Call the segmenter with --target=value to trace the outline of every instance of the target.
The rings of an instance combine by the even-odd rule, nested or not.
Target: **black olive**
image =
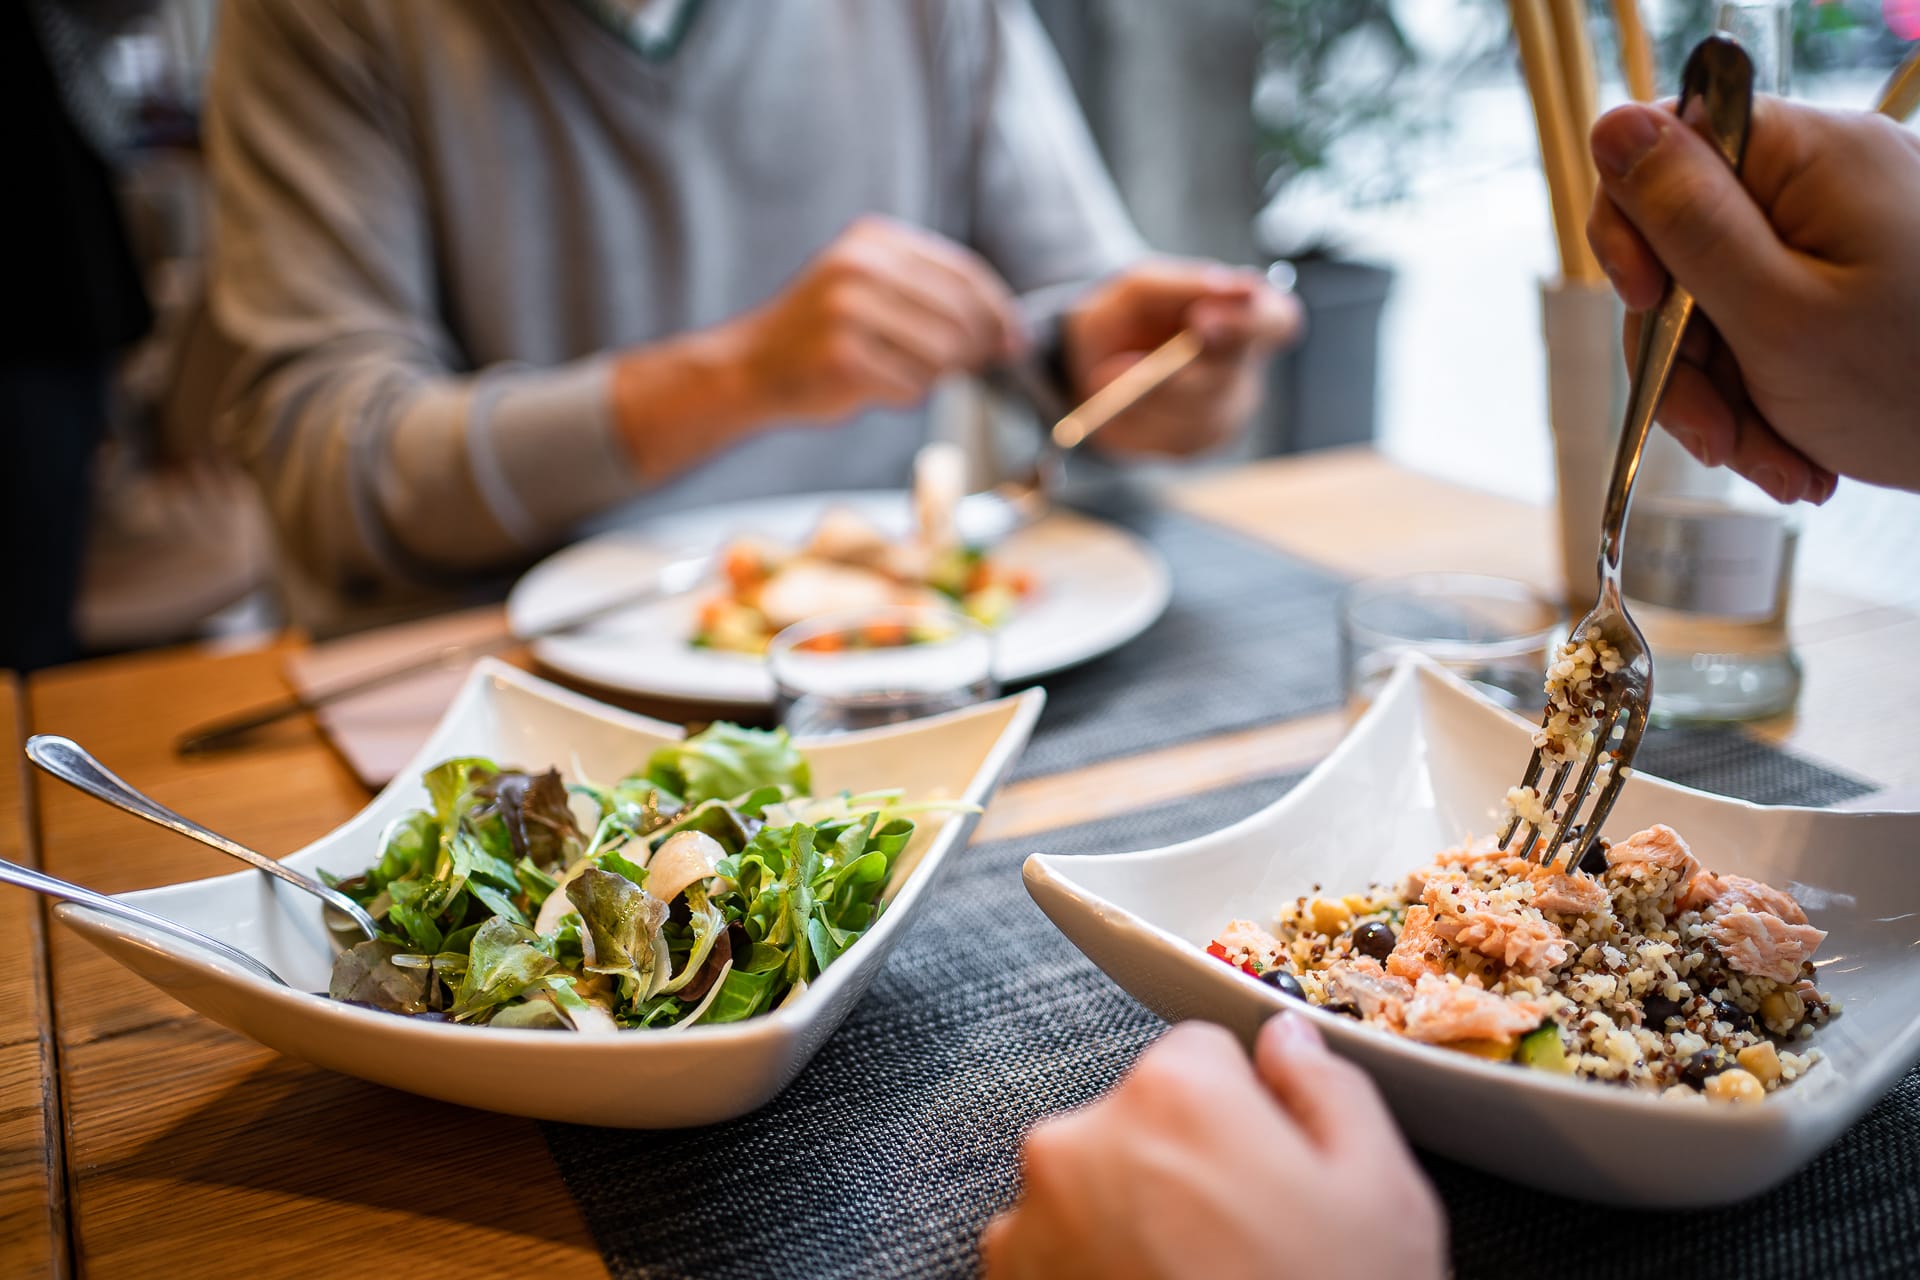
[[[1381,921],[1371,921],[1354,928],[1350,934],[1351,945],[1356,952],[1382,962],[1393,952],[1397,940],[1391,926]]]
[[[1284,967],[1276,966],[1263,971],[1258,977],[1260,981],[1295,999],[1305,1000],[1305,994],[1296,977]]]
[[[1752,1029],[1754,1024],[1753,1016],[1729,1000],[1715,1001],[1713,1006],[1715,1018],[1730,1024],[1736,1033]]]
[[[1596,838],[1586,849],[1579,859],[1577,865],[1578,870],[1598,877],[1607,870],[1607,851],[1603,842]]]
[[[1704,1088],[1706,1081],[1731,1065],[1727,1054],[1717,1046],[1710,1046],[1691,1055],[1681,1067],[1680,1072],[1683,1081],[1697,1089]]]
[[[1657,993],[1646,996],[1642,1003],[1645,1016],[1645,1023],[1650,1029],[1663,1030],[1669,1022],[1683,1016],[1683,1002],[1673,1000]]]
[[[1344,1015],[1357,1019],[1361,1019],[1363,1015],[1358,1007],[1351,1003],[1344,1002],[1336,1004],[1331,1004],[1323,1006],[1328,1012]]]

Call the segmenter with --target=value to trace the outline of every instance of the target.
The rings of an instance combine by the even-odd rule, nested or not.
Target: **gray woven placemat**
[[[978,1229],[1015,1194],[1018,1140],[1038,1118],[1094,1098],[1119,1076],[1161,1025],[1083,958],[1030,902],[1017,871],[1028,852],[1083,852],[1154,846],[1228,824],[1282,795],[1293,779],[1268,779],[1043,836],[968,849],[848,1021],[785,1095],[740,1122],[661,1134],[546,1125],[548,1142],[612,1272],[619,1277],[970,1276]],[[1449,1206],[1458,1276],[1887,1276],[1920,1274],[1920,1073],[1916,1073],[1805,1173],[1766,1197],[1725,1211],[1667,1215],[1588,1208],[1437,1160],[1427,1162]],[[1723,769],[1728,794],[1824,803],[1862,793],[1862,784],[1762,745],[1764,764],[1722,732],[1664,735],[1664,765],[1699,785],[1717,781],[1699,769]],[[1633,1250],[1593,1246],[1631,1239]]]
[[[1049,704],[1015,776],[1037,776],[1333,707],[1342,701],[1334,607],[1342,579],[1218,525],[1150,504],[1121,488],[1076,505],[1139,532],[1167,558],[1175,584],[1169,610],[1144,635],[1114,653],[1046,680]]]
[[[1089,1101],[1112,1083],[1162,1024],[1116,988],[1047,921],[1025,892],[1018,867],[1030,851],[1089,852],[1162,844],[1236,821],[1280,795],[1288,784],[1276,779],[1032,839],[977,846],[964,851],[853,1014],[791,1087],[767,1107],[738,1121],[697,1130],[651,1133],[547,1125],[548,1144],[613,1274],[618,1277],[971,1276],[977,1232],[1016,1190],[1016,1154],[1022,1133],[1042,1116]]]

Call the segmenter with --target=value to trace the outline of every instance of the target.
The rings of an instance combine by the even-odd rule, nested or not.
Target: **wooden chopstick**
[[[1652,102],[1656,95],[1656,70],[1652,46],[1644,25],[1637,0],[1612,0],[1623,76],[1631,99],[1638,102]]]
[[[1915,44],[1883,87],[1875,109],[1897,121],[1905,122],[1920,105],[1920,44]]]
[[[1581,199],[1586,186],[1580,172],[1586,165],[1584,139],[1575,139],[1561,68],[1543,0],[1507,0],[1534,111],[1563,277],[1568,280],[1596,280],[1600,274],[1585,240],[1584,227],[1588,207]]]
[[[1591,208],[1598,180],[1591,157],[1588,139],[1598,112],[1598,89],[1596,68],[1587,26],[1585,0],[1549,0],[1549,11],[1556,47],[1556,54],[1565,88],[1575,149],[1573,171],[1580,183],[1578,207],[1583,211]]]

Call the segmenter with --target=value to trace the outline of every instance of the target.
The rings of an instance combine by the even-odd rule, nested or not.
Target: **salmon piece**
[[[1610,896],[1605,886],[1592,876],[1579,871],[1563,872],[1535,866],[1526,876],[1534,887],[1533,905],[1540,910],[1564,914],[1582,915],[1597,911],[1610,902]]]
[[[1537,1028],[1546,1017],[1545,1005],[1532,999],[1504,997],[1454,979],[1430,975],[1421,977],[1405,1010],[1404,1035],[1432,1045],[1471,1040],[1510,1041]]]
[[[1702,870],[1693,880],[1679,904],[1682,909],[1700,910],[1711,916],[1743,906],[1750,911],[1768,913],[1790,924],[1805,925],[1809,919],[1792,895],[1761,882],[1737,875],[1718,876]]]
[[[1250,960],[1257,960],[1262,969],[1271,968],[1275,960],[1285,952],[1285,946],[1281,941],[1256,924],[1246,920],[1233,920],[1220,932],[1214,941],[1226,950],[1229,962],[1237,966],[1246,964]]]
[[[1497,840],[1489,836],[1469,841],[1457,847],[1445,850],[1435,855],[1431,865],[1440,868],[1464,866],[1496,856],[1498,852]]]
[[[1401,1024],[1405,1003],[1413,994],[1413,985],[1402,978],[1388,974],[1377,961],[1368,956],[1336,962],[1323,971],[1322,978],[1329,1004],[1350,1004],[1359,1010],[1363,1018],[1384,1022],[1396,1028]]]
[[[1434,912],[1427,905],[1413,905],[1408,908],[1394,949],[1385,962],[1387,973],[1415,983],[1423,976],[1440,974],[1445,971],[1446,943],[1434,930]]]
[[[1551,922],[1510,905],[1496,902],[1484,891],[1470,884],[1438,882],[1428,885],[1422,898],[1434,913],[1433,929],[1440,937],[1460,947],[1473,950],[1528,975],[1542,973],[1566,961],[1570,946],[1561,930]]]
[[[1785,983],[1794,982],[1827,934],[1807,924],[1791,923],[1765,911],[1731,909],[1715,915],[1706,928],[1707,936],[1721,952],[1730,967],[1741,973]]]
[[[1688,886],[1699,871],[1699,863],[1681,837],[1669,827],[1661,824],[1637,833],[1611,846],[1607,853],[1608,869],[1652,873],[1662,871],[1674,872],[1674,882],[1681,886]]]

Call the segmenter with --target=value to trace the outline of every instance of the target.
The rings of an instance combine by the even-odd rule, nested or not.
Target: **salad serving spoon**
[[[29,759],[48,774],[100,800],[243,861],[320,899],[324,904],[348,918],[370,940],[379,936],[379,928],[371,916],[349,897],[315,879],[198,824],[151,799],[114,774],[77,743],[60,735],[39,734],[28,738],[25,749]]]
[[[279,986],[290,986],[275,971],[254,957],[226,943],[178,923],[100,893],[12,862],[0,860],[0,883],[12,884],[60,901],[72,902],[143,926],[210,950]]]

